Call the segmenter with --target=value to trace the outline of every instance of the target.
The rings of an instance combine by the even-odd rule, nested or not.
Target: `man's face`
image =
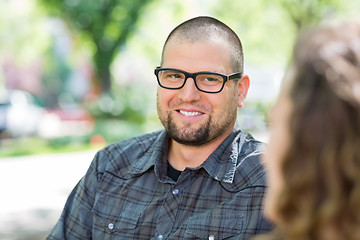
[[[246,96],[248,85],[248,80],[246,76],[244,81],[240,80],[236,85],[236,81],[230,81],[226,83],[223,90],[219,93],[206,93],[199,91],[196,87],[192,78],[189,78],[183,88],[175,90],[164,89],[158,86],[157,103],[158,115],[170,137],[181,144],[197,146],[209,143],[216,140],[223,140],[230,134],[235,124],[238,106],[242,106],[242,103]],[[183,41],[172,39],[167,44],[163,57],[163,67],[180,69],[192,73],[202,71],[208,71],[220,73],[227,75],[233,73],[231,66],[229,51],[227,45],[224,41],[220,40],[193,42]],[[245,81],[247,84],[242,83]]]

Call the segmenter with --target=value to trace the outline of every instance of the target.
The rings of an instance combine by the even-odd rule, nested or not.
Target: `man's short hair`
[[[164,53],[166,46],[170,39],[174,38],[191,42],[195,42],[215,38],[220,38],[225,40],[228,44],[229,50],[231,57],[231,61],[232,67],[234,72],[243,72],[243,63],[244,61],[242,45],[240,40],[236,33],[232,29],[222,22],[214,18],[206,16],[200,16],[188,20],[182,23],[172,30],[167,38],[163,47],[161,61],[162,66],[163,62]]]

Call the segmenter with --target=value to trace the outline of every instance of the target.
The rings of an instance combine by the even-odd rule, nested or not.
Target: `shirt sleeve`
[[[247,220],[245,224],[246,226],[245,228],[244,239],[246,239],[250,238],[255,235],[264,233],[268,232],[272,230],[274,226],[267,220],[263,214],[263,201],[266,188],[264,187],[253,187],[252,190],[252,197],[250,203],[247,208]]]
[[[46,239],[49,240],[83,239],[91,239],[92,231],[92,222],[93,216],[92,210],[97,186],[102,174],[98,170],[98,161],[100,153],[98,153],[95,157],[88,170],[69,195],[62,213],[59,220],[49,235]]]

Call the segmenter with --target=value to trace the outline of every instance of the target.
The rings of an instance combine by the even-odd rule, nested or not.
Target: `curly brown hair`
[[[260,239],[315,240],[360,240],[360,234],[360,22],[347,22],[346,23],[321,25],[307,32],[299,38],[295,48],[290,79],[284,79],[291,82],[289,94],[293,107],[289,122],[290,143],[282,163],[281,169],[285,185],[278,199],[275,209],[279,217],[276,233]]]

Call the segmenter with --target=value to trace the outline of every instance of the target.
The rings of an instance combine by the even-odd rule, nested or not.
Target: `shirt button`
[[[177,189],[175,189],[171,192],[175,195],[177,195],[179,192],[179,190]]]
[[[215,237],[212,235],[211,235],[207,238],[210,240],[215,240]]]
[[[162,240],[164,237],[164,236],[160,234],[158,237],[158,240]]]
[[[108,229],[113,230],[114,228],[114,224],[113,223],[109,223],[108,225]]]

